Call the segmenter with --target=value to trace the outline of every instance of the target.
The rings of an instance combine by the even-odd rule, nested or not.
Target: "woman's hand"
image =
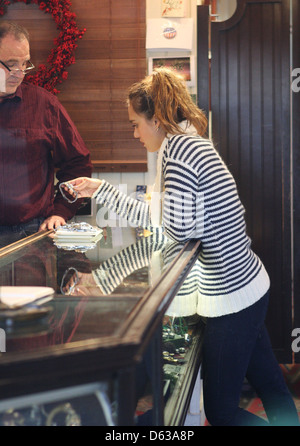
[[[62,185],[62,186],[66,191],[67,192],[74,197],[78,194],[77,197],[80,198],[87,197],[91,197],[101,184],[101,180],[85,177],[80,177],[73,180],[71,180]],[[68,188],[68,184],[70,184],[76,193],[73,192],[71,188]]]
[[[70,295],[78,295],[76,296],[82,295],[89,296],[87,295],[95,296],[99,296],[104,294],[102,292],[95,282],[93,274],[89,273],[82,273],[77,270],[75,275],[74,273],[67,283],[62,289],[63,294]]]

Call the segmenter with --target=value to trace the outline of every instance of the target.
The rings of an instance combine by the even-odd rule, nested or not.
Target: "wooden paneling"
[[[294,279],[294,305],[295,313],[294,328],[300,328],[300,193],[300,122],[300,73],[299,75],[300,66],[300,4],[298,0],[293,0],[293,69],[297,69],[297,75],[291,79],[296,82],[296,89],[292,90],[293,112],[292,120],[293,126],[293,142],[292,147],[293,151],[292,155],[293,169],[293,240],[294,269],[293,271]],[[300,364],[300,351],[295,353],[296,362]],[[298,348],[300,347],[300,342],[297,342]]]
[[[209,65],[209,8],[208,4],[197,8],[197,50],[198,54],[197,75],[197,87],[198,93],[197,97],[198,103],[197,105],[205,112],[208,118],[210,106],[209,103],[210,94],[209,87],[210,84]]]
[[[57,87],[60,91],[58,98],[66,108],[75,123],[91,153],[95,171],[147,171],[147,156],[146,151],[137,140],[133,139],[133,132],[128,120],[126,101],[126,90],[133,83],[144,77],[146,73],[145,26],[146,17],[145,0],[122,0],[121,6],[119,0],[72,0],[72,11],[76,14],[78,27],[87,29],[75,53],[76,63],[68,68],[69,78]],[[45,63],[57,33],[56,26],[51,15],[41,12],[37,5],[31,4],[16,3],[9,6],[4,19],[17,21],[28,28],[31,38],[31,55],[34,65]]]
[[[211,22],[211,92],[212,136],[217,149],[233,174],[246,212],[247,230],[253,242],[253,248],[262,259],[271,277],[271,298],[267,322],[273,345],[279,359],[288,363],[291,359],[290,335],[292,321],[290,193],[290,129],[289,118],[290,114],[289,57],[289,0],[276,1],[250,0],[239,0],[235,14],[225,22]],[[199,103],[204,93],[204,103],[208,93],[199,91]]]

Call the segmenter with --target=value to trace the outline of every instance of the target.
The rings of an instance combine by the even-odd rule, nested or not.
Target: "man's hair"
[[[29,43],[29,33],[26,28],[14,22],[6,21],[0,21],[0,45],[2,40],[2,39],[8,35],[12,35],[18,40],[23,40],[25,37]]]

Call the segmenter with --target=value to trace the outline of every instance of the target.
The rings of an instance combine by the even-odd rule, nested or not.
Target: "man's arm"
[[[75,125],[62,105],[57,100],[57,115],[53,117],[54,144],[53,149],[53,160],[56,171],[56,177],[59,183],[67,181],[74,178],[83,176],[90,177],[92,172],[92,165],[90,157],[90,153],[86,146]],[[58,190],[54,200],[54,209],[53,214],[48,216],[42,225],[40,229],[52,229],[61,225],[73,217],[83,200],[78,200],[74,203],[69,203],[64,199]]]

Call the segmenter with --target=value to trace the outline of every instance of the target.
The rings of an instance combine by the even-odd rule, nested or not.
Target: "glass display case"
[[[193,315],[192,304],[187,304],[187,297],[193,301],[197,258],[201,248],[200,241],[192,240],[182,245],[167,239],[159,228],[151,232],[129,227],[104,229],[101,239],[93,246],[58,246],[51,231],[39,233],[0,249],[0,296],[5,287],[14,287],[17,291],[24,287],[48,287],[55,292],[50,297],[14,308],[9,308],[0,302],[0,324],[2,337],[0,359],[0,425],[136,425],[144,423],[158,425],[180,425],[183,421],[201,358],[201,343],[203,322]],[[145,404],[150,385],[150,397]]]

